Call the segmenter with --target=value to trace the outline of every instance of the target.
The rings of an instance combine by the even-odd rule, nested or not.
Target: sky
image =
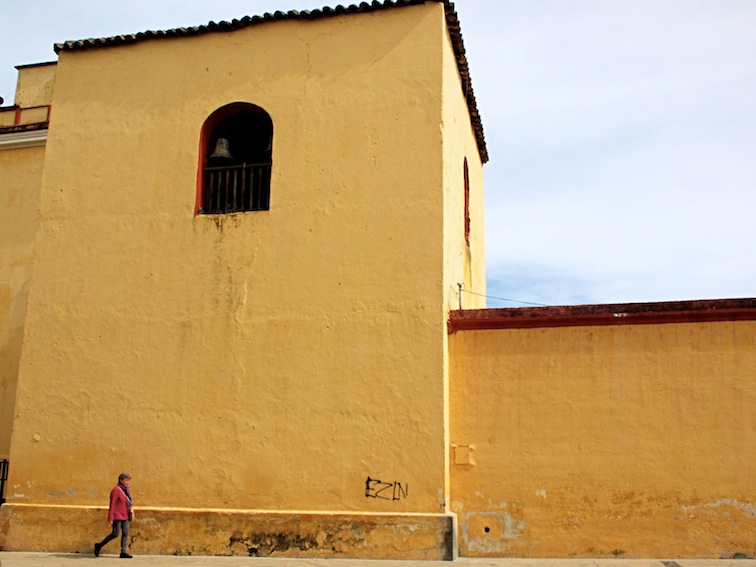
[[[756,297],[756,1],[752,0],[459,0],[456,4],[491,161],[485,165],[487,288],[488,307],[614,303]],[[15,65],[55,60],[54,42],[197,25],[279,10],[310,9],[339,4],[325,0],[133,0],[118,2],[107,0],[0,0],[0,95],[11,105],[16,79]]]

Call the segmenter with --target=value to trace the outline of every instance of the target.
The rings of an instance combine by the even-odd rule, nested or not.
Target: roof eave
[[[211,33],[232,31],[275,21],[292,20],[311,20],[350,14],[370,12],[379,10],[425,4],[427,2],[443,2],[447,26],[451,38],[463,91],[476,140],[481,161],[485,164],[489,159],[482,123],[473,89],[458,17],[453,3],[448,0],[374,0],[370,2],[363,2],[346,6],[339,5],[334,8],[326,7],[322,9],[266,13],[260,16],[247,16],[229,21],[211,22],[205,25],[159,31],[149,31],[110,37],[67,41],[54,44],[54,50],[58,54],[62,51],[74,51],[135,44],[142,41],[201,35]]]

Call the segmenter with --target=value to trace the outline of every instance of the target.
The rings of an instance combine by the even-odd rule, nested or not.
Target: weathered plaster
[[[453,557],[453,516],[437,514],[321,514],[310,512],[273,513],[260,511],[171,509],[141,508],[131,526],[130,549],[139,554],[323,558],[327,557],[396,558],[423,560],[445,560]],[[107,510],[101,507],[43,506],[12,504],[0,507],[0,548],[5,550],[54,551],[87,554],[91,553],[93,540],[108,533]],[[66,526],[65,531],[58,528],[63,522]]]

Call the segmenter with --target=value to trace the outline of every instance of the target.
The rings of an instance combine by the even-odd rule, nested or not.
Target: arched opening
[[[195,213],[200,214],[223,214],[240,212],[269,210],[273,130],[272,120],[265,110],[252,104],[236,102],[219,108],[206,119],[202,129],[200,143],[200,169],[198,182],[199,188]]]
[[[469,248],[470,244],[470,229],[471,225],[470,218],[470,189],[469,178],[468,163],[465,156],[463,165],[464,187],[464,234],[466,243]]]

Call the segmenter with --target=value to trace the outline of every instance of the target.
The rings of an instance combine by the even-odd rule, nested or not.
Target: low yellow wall
[[[130,531],[130,551],[137,554],[323,558],[341,557],[383,559],[400,557],[410,560],[445,560],[453,558],[454,516],[441,514],[348,514],[272,513],[244,510],[146,509],[137,509]],[[92,554],[94,541],[99,541],[109,533],[106,507],[37,506],[6,504],[0,508],[0,548],[9,551],[63,551],[71,553]],[[103,551],[103,555],[117,554],[119,549],[117,540],[110,543]]]
[[[450,338],[451,383],[452,508],[460,517],[460,555],[534,557],[714,557],[756,553],[756,452],[756,321],[726,321],[722,322],[457,331]]]

